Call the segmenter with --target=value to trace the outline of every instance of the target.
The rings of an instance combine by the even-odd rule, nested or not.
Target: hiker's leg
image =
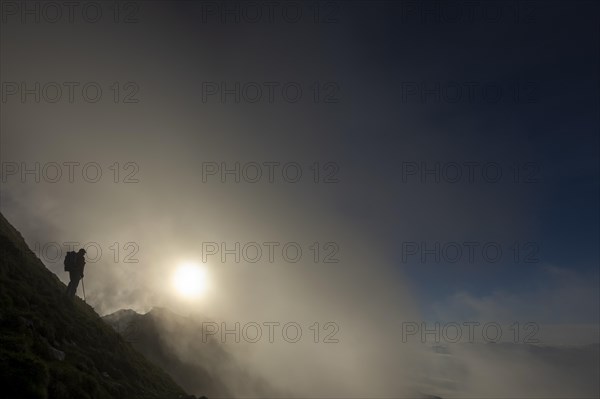
[[[72,279],[68,284],[66,293],[68,297],[73,297],[75,294],[74,286],[73,281]]]
[[[77,278],[74,280],[73,287],[73,296],[75,296],[77,291],[78,286],[80,279],[81,278]]]
[[[66,293],[68,297],[70,297],[72,296],[71,292],[72,294],[73,277],[73,273],[71,272],[69,272],[69,275],[70,279],[69,283],[67,287]]]
[[[68,296],[72,298],[75,297],[79,281],[79,277],[77,273],[73,272],[70,272],[70,280],[69,284],[67,288],[67,292]]]

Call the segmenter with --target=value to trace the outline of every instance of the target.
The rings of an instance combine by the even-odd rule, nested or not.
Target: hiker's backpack
[[[77,261],[77,256],[76,252],[72,251],[68,252],[67,253],[64,260],[64,270],[68,272],[73,271],[75,270]]]

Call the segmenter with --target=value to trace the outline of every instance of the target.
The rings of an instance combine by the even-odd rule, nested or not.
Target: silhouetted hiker
[[[68,297],[72,298],[75,296],[80,279],[82,279],[84,275],[83,273],[85,264],[85,260],[84,256],[86,252],[83,248],[76,253],[73,251],[68,252],[66,256],[64,261],[65,271],[68,271],[70,275],[70,281],[67,287],[66,293]]]

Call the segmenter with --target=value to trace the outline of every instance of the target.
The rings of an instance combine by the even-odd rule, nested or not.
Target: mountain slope
[[[4,398],[48,398],[73,399],[94,398],[177,398],[186,396],[184,390],[173,382],[167,374],[144,358],[107,325],[92,308],[78,298],[72,301],[65,297],[65,285],[52,273],[43,264],[27,246],[19,232],[0,213],[0,395]]]

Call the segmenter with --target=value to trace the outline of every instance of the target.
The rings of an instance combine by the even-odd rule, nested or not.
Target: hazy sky
[[[89,261],[85,279],[87,300],[102,315],[125,307],[144,312],[155,306],[227,320],[295,320],[302,323],[336,321],[346,343],[371,342],[356,358],[395,370],[390,342],[403,356],[409,347],[398,342],[402,322],[488,321],[563,326],[563,330],[540,329],[538,337],[564,344],[597,343],[599,263],[598,6],[595,2],[412,2],[228,2],[128,2],[83,2],[73,7],[2,1],[1,62],[1,211],[54,273],[67,282],[61,261],[68,242],[86,243]],[[200,299],[182,299],[170,280],[182,261],[200,262],[207,255],[208,290]],[[354,364],[339,347],[331,364]],[[585,324],[592,329],[575,339],[568,326]],[[212,242],[234,251],[223,259],[221,247],[211,256]],[[366,393],[379,381],[363,386]]]

